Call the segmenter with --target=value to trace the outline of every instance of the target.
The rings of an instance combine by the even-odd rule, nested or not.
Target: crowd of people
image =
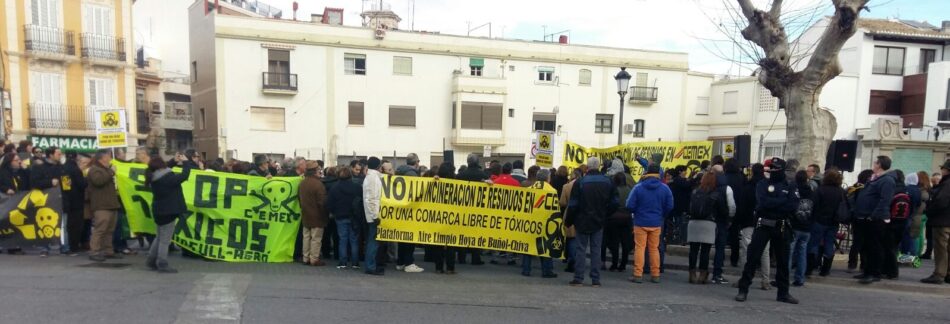
[[[193,169],[265,177],[301,177],[299,192],[301,222],[295,258],[299,263],[321,267],[335,259],[337,268],[359,270],[371,275],[384,275],[390,261],[398,272],[418,273],[426,270],[415,258],[417,248],[424,248],[424,261],[433,263],[436,274],[456,274],[457,264],[484,265],[483,255],[493,264],[516,266],[520,259],[522,276],[531,276],[535,257],[495,251],[377,241],[382,181],[384,175],[417,176],[487,183],[493,185],[552,189],[559,193],[566,243],[565,272],[572,273],[571,286],[583,286],[588,275],[594,288],[601,285],[600,271],[625,272],[633,255],[630,282],[643,283],[648,272],[650,282],[660,283],[667,244],[689,245],[689,284],[729,284],[722,271],[726,260],[743,270],[735,300],[744,301],[757,274],[763,291],[778,287],[777,301],[799,303],[789,292],[790,286],[803,286],[816,270],[819,276],[828,276],[843,233],[851,234],[848,272],[861,272],[854,277],[865,284],[899,277],[899,264],[932,257],[935,261],[933,275],[920,281],[931,284],[950,283],[947,246],[950,236],[950,160],[942,165],[939,173],[892,171],[890,157],[877,156],[871,169],[859,172],[856,183],[845,188],[841,171],[810,165],[801,169],[796,161],[774,158],[744,168],[735,160],[718,156],[703,162],[699,171],[689,175],[686,165],[664,170],[656,159],[635,158],[644,173],[636,182],[628,165],[619,157],[606,161],[591,156],[582,167],[549,169],[535,166],[526,169],[522,161],[507,163],[492,160],[485,169],[480,158],[472,153],[458,170],[450,161],[427,169],[416,154],[408,154],[405,164],[395,167],[392,162],[375,157],[351,161],[348,165],[326,167],[323,161],[299,158],[276,162],[260,154],[251,163],[218,159],[206,163],[194,150],[184,151],[167,161],[140,148],[132,161],[148,165],[145,184],[155,193],[151,212],[157,227],[157,234],[127,233],[123,207],[116,191],[112,151],[100,150],[92,156],[63,152],[58,147],[35,148],[26,140],[18,146],[7,143],[0,164],[0,199],[27,190],[60,187],[63,193],[63,237],[60,253],[74,256],[84,251],[95,262],[135,253],[128,243],[134,236],[141,248],[148,246],[147,268],[173,274],[167,258],[176,221],[187,209],[181,187]],[[552,258],[540,257],[541,278],[557,278]],[[12,254],[24,254],[23,247],[6,245],[0,249]],[[53,246],[35,247],[44,258]],[[775,277],[770,279],[774,259]]]

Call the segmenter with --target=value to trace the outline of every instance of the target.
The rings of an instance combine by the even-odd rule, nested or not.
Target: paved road
[[[796,306],[774,302],[775,291],[752,290],[749,303],[731,301],[736,291],[728,286],[695,286],[687,284],[684,272],[668,271],[662,284],[633,284],[625,281],[627,274],[605,273],[603,288],[569,287],[564,272],[558,280],[519,276],[520,268],[505,266],[459,266],[460,274],[452,276],[431,273],[432,264],[423,264],[429,271],[419,274],[397,273],[391,269],[385,277],[368,276],[356,271],[328,267],[316,268],[293,264],[233,264],[176,258],[171,262],[183,272],[171,275],[161,275],[145,270],[141,256],[108,262],[127,266],[115,268],[89,267],[90,262],[81,257],[52,256],[45,259],[34,256],[0,255],[0,323],[365,323],[373,321],[391,323],[619,323],[623,322],[672,323],[754,323],[771,322],[832,323],[885,323],[889,322],[950,323],[950,295],[889,292],[814,284],[792,291],[804,303]]]

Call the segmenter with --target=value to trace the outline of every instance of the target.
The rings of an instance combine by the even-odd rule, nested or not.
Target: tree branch
[[[769,14],[774,17],[780,17],[781,15],[783,0],[773,0],[770,10]]]
[[[814,90],[818,89],[840,73],[841,69],[838,60],[838,54],[845,43],[856,31],[859,11],[867,4],[868,0],[833,0],[835,7],[835,14],[831,19],[802,74],[802,82],[805,87]]]
[[[737,0],[740,7],[749,24],[741,32],[744,38],[754,43],[763,49],[765,56],[758,62],[761,68],[759,79],[763,86],[770,90],[775,97],[782,98],[790,85],[796,83],[799,77],[790,66],[791,55],[789,53],[789,46],[786,33],[779,16],[757,9],[750,0]],[[772,11],[780,11],[782,0],[774,0]]]

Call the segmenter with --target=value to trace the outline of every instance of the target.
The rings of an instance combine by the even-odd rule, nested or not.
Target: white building
[[[874,19],[860,19],[858,32],[846,42],[839,55],[843,72],[824,87],[819,100],[821,106],[831,110],[837,119],[838,126],[835,139],[859,140],[856,169],[869,168],[874,156],[885,154],[894,158],[896,168],[907,170],[934,170],[945,160],[950,149],[950,137],[944,136],[944,128],[950,127],[950,104],[948,97],[950,86],[950,22],[944,22],[942,29],[921,22]],[[712,84],[709,98],[698,98],[701,103],[708,100],[709,105],[700,104],[687,118],[689,139],[712,139],[718,144],[731,142],[734,135],[752,134],[752,160],[782,154],[786,136],[784,111],[779,110],[777,100],[752,77],[728,80],[720,80]],[[823,32],[828,20],[821,20],[807,31],[798,42],[798,48],[811,48]],[[936,132],[942,135],[935,139]]]
[[[344,163],[356,156],[379,156],[397,160],[409,153],[418,153],[424,165],[434,165],[444,161],[443,150],[454,150],[455,165],[463,164],[466,154],[489,151],[494,160],[526,159],[534,130],[557,131],[557,141],[569,140],[586,146],[603,147],[616,145],[618,131],[625,127],[624,141],[678,141],[688,139],[683,121],[698,99],[692,91],[707,93],[712,76],[688,73],[687,54],[681,53],[575,45],[560,43],[468,37],[432,33],[350,27],[334,24],[288,21],[205,12],[201,0],[190,7],[190,41],[192,70],[196,71],[191,96],[197,112],[195,143],[197,150],[210,158],[219,156],[250,160],[254,154],[269,154],[274,158],[298,156]],[[622,122],[618,120],[619,101],[614,76],[623,65],[633,77]],[[322,17],[334,17],[331,9]]]

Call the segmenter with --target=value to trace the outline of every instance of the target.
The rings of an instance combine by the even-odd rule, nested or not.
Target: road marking
[[[242,307],[251,276],[247,274],[208,274],[196,281],[196,285],[189,293],[179,310],[175,324],[207,323],[241,323]]]

